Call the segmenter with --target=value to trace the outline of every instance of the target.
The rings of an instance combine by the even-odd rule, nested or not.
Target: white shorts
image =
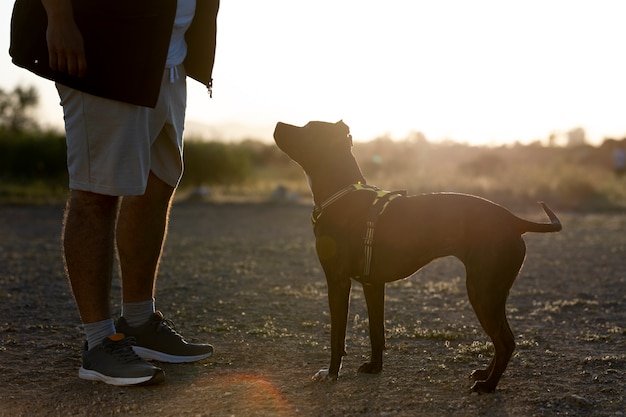
[[[186,105],[186,74],[181,64],[178,69],[178,78],[170,80],[170,70],[164,71],[159,99],[154,109],[101,98],[58,84],[57,88],[63,108],[67,141],[67,158],[70,189],[117,196],[144,194],[150,172],[172,187],[178,186],[183,170],[183,134]]]

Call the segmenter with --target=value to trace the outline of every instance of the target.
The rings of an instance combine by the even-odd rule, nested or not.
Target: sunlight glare
[[[248,82],[235,82],[236,97],[247,95],[248,107],[257,111],[242,114],[250,121],[275,118],[301,125],[310,120],[347,121],[356,139],[368,140],[379,134],[401,139],[411,131],[422,131],[429,139],[438,140],[449,138],[468,143],[545,140],[553,130],[566,131],[582,125],[591,132],[604,126],[618,130],[624,126],[618,111],[598,112],[597,107],[623,110],[620,93],[626,93],[624,86],[611,85],[625,65],[610,48],[620,26],[616,20],[613,26],[605,20],[617,19],[599,2],[591,6],[566,1],[510,3],[488,0],[473,2],[456,1],[426,2],[388,1],[383,8],[378,1],[322,1],[313,3],[273,2],[280,11],[268,26],[253,32],[256,36],[230,39],[245,51],[236,53],[255,65],[238,65],[227,49],[219,56],[217,71],[224,71],[223,83],[252,78],[259,90],[250,91]],[[268,8],[257,3],[251,10],[237,11],[237,17],[256,16]],[[224,37],[239,28],[226,27]],[[601,77],[599,66],[612,77]],[[600,16],[605,22],[590,28]]]
[[[563,134],[578,127],[584,128],[590,141],[597,144],[607,137],[620,138],[626,136],[626,56],[623,51],[623,2],[619,0],[584,2],[565,0],[509,2],[498,0],[385,1],[357,0],[298,2],[291,0],[234,0],[220,3],[218,42],[214,79],[214,98],[210,100],[202,84],[188,82],[188,126],[197,125],[206,138],[242,139],[243,135],[269,141],[276,121],[304,124],[310,120],[336,121],[342,119],[350,126],[355,140],[369,140],[382,135],[401,140],[411,132],[422,132],[431,142],[448,139],[473,144],[545,141],[553,133]],[[41,93],[41,123],[62,126],[62,114],[55,85],[12,65],[8,59],[0,63],[7,90],[19,84],[34,85]],[[11,3],[2,3],[4,21],[9,24]],[[8,30],[0,38],[8,50]]]

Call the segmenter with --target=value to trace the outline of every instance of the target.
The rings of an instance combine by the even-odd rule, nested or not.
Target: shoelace
[[[106,341],[103,345],[105,350],[113,355],[120,360],[124,362],[131,362],[140,358],[134,351],[132,347],[135,343],[135,337],[126,337],[119,341]]]
[[[162,318],[157,328],[157,332],[163,330],[173,334],[182,339],[183,337],[176,331],[174,322],[170,319]]]

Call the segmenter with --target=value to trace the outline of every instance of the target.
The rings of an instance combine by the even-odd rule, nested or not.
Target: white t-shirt
[[[184,62],[187,51],[187,46],[185,40],[185,33],[191,24],[195,13],[196,4],[196,0],[178,0],[176,14],[166,62],[166,68],[171,68]]]

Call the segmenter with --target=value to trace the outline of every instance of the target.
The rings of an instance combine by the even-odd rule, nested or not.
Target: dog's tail
[[[546,233],[555,232],[562,230],[562,226],[560,221],[556,215],[544,202],[540,201],[539,203],[549,218],[551,223],[540,223],[532,222],[524,220],[523,233],[528,232]]]

